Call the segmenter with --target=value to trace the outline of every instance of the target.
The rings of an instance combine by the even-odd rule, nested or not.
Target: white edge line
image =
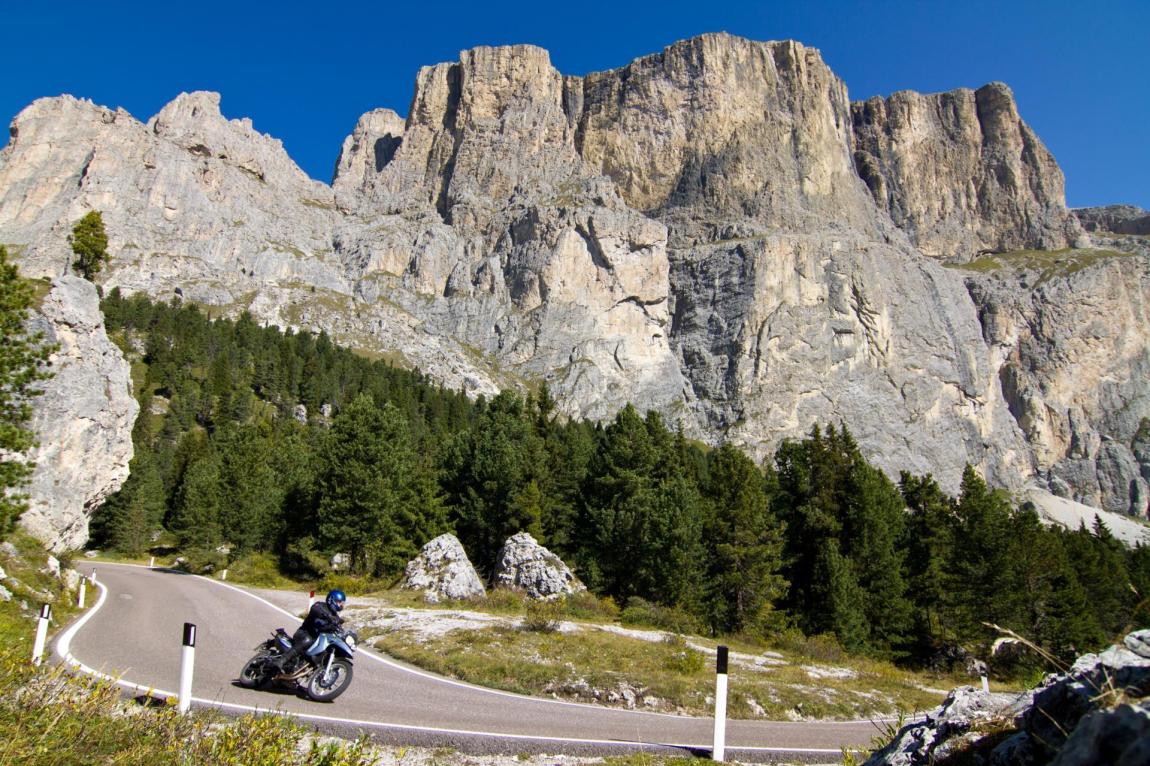
[[[707,745],[570,738],[451,729],[326,716],[212,700],[193,696],[191,701],[207,706],[326,722],[375,728],[500,739],[630,747],[648,746],[687,749],[709,749]],[[95,581],[101,595],[96,603],[57,638],[55,644],[55,653],[75,669],[92,676],[110,681],[122,687],[154,696],[176,697],[176,693],[136,683],[106,674],[81,663],[71,652],[70,645],[73,638],[105,603],[108,591],[104,583]],[[590,707],[579,703],[543,699],[475,686],[404,666],[362,649],[366,656],[393,668],[434,681],[495,695],[542,703],[582,707]],[[751,746],[728,746],[730,751],[840,754],[842,749]],[[262,597],[230,584],[197,575],[189,575],[245,595],[298,622],[299,618]],[[852,724],[881,722],[886,719],[848,721],[826,721],[819,724]],[[161,568],[117,562],[98,562],[102,565],[135,567],[152,570]],[[683,716],[639,711],[619,711],[633,713],[683,719]]]

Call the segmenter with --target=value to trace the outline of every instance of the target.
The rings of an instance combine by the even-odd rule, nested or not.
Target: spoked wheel
[[[352,680],[353,672],[352,664],[345,659],[335,659],[331,664],[330,668],[325,670],[326,664],[317,669],[310,677],[307,687],[307,694],[313,700],[319,702],[331,702],[344,692],[349,686]]]
[[[250,659],[244,666],[240,674],[239,680],[242,685],[249,688],[260,688],[267,685],[271,678],[273,669],[270,665],[270,657],[265,654],[259,654]]]

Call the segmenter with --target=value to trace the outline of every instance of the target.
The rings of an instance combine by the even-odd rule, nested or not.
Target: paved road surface
[[[178,688],[182,625],[190,621],[198,626],[193,698],[197,704],[212,704],[233,712],[255,709],[285,711],[314,722],[323,729],[343,734],[366,731],[383,742],[448,746],[471,752],[617,753],[629,750],[674,748],[709,755],[714,723],[707,719],[620,710],[535,698],[484,689],[431,675],[365,650],[358,651],[352,687],[333,704],[318,704],[292,694],[243,689],[233,682],[255,646],[279,626],[292,632],[300,621],[256,595],[223,583],[168,571],[109,564],[95,564],[96,576],[104,588],[88,619],[61,634],[56,650],[89,669],[120,677],[122,683],[172,692]],[[727,721],[727,756],[744,760],[798,759],[819,762],[838,761],[841,746],[864,747],[877,731],[871,722],[791,722]],[[737,674],[729,682],[737,688]]]

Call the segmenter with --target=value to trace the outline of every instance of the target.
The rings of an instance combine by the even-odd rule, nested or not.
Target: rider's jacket
[[[326,602],[321,601],[314,603],[300,628],[313,636],[317,636],[321,633],[338,630],[344,620]]]

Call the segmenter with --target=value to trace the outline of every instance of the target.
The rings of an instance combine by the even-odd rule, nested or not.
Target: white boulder
[[[402,588],[423,591],[425,599],[430,603],[438,603],[442,600],[460,600],[486,597],[486,591],[459,540],[452,534],[443,534],[427,543],[417,557],[408,563]]]
[[[526,592],[530,597],[540,599],[552,599],[587,589],[559,557],[541,545],[528,532],[520,532],[507,540],[499,552],[493,579],[493,587],[515,588]]]

